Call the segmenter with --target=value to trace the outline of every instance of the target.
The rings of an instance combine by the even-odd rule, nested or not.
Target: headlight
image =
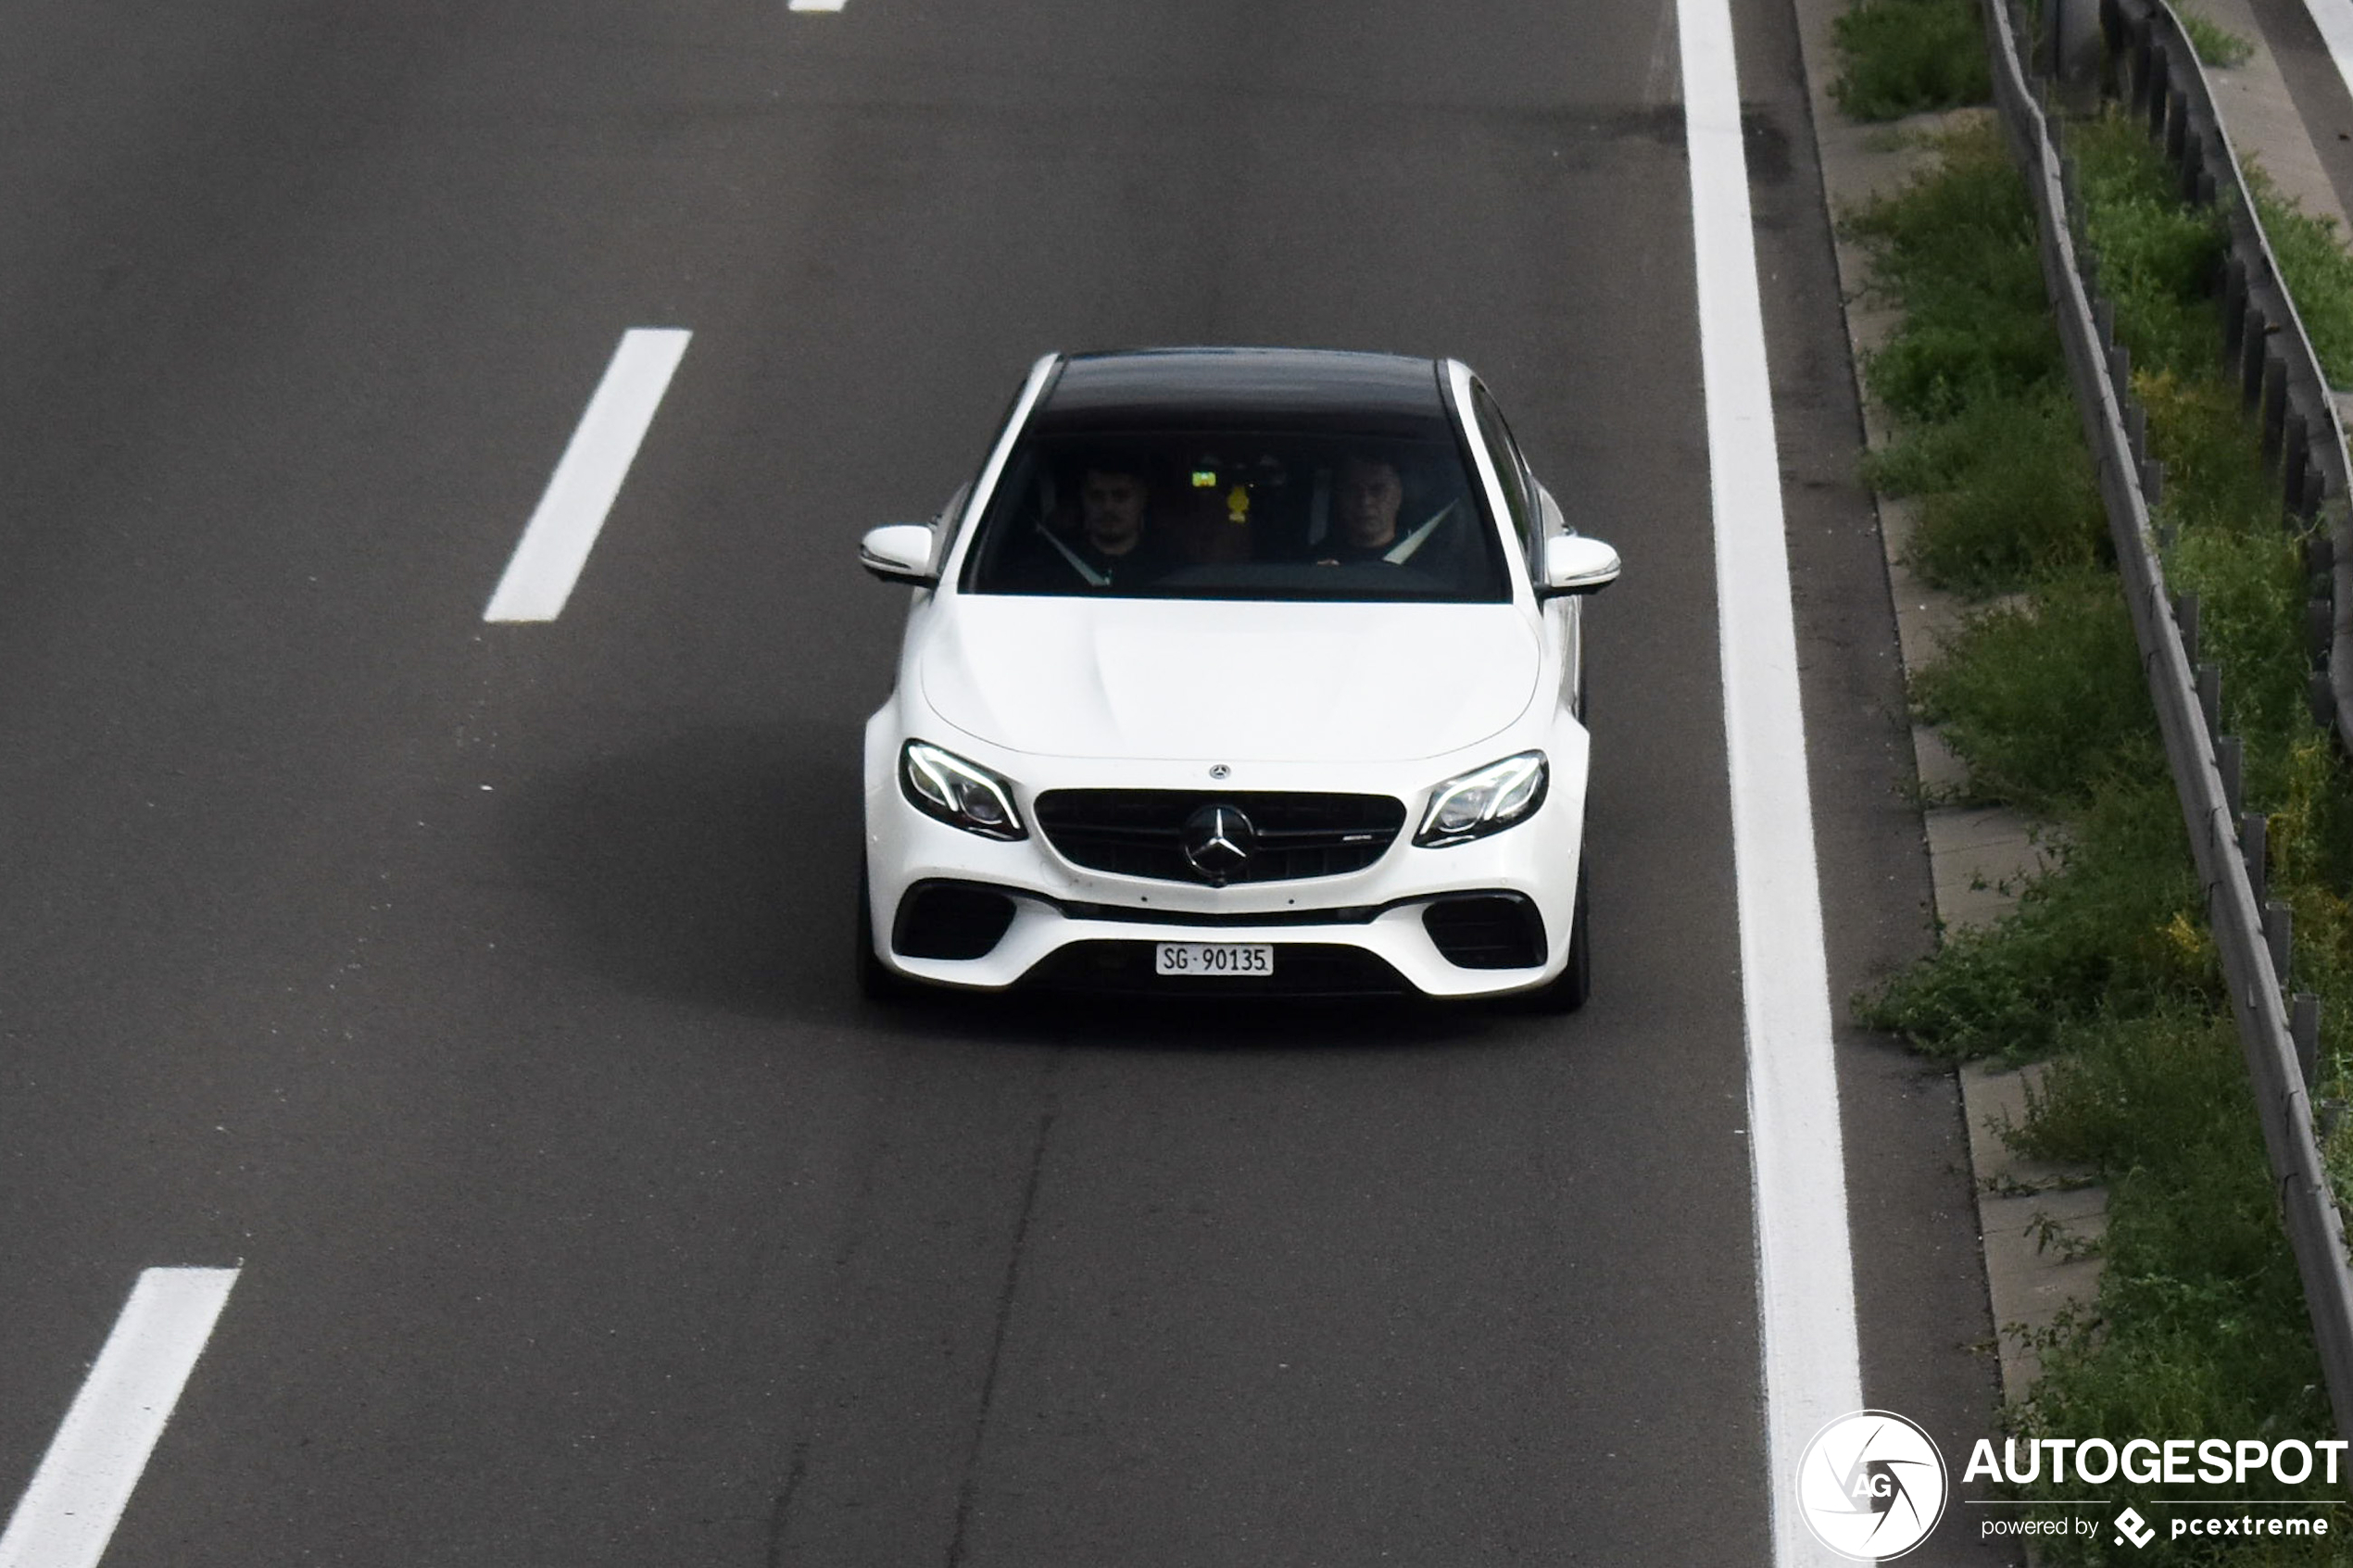
[[[1440,784],[1434,789],[1414,843],[1424,847],[1441,847],[1462,843],[1502,830],[1533,813],[1545,797],[1549,770],[1543,752],[1529,750]]]
[[[917,809],[943,822],[976,834],[1002,840],[1025,839],[1026,831],[1013,807],[1010,782],[989,771],[923,741],[910,740],[902,749],[900,775],[904,795]]]

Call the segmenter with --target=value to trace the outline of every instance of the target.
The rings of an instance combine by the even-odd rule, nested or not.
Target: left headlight
[[[951,825],[980,835],[1001,840],[1026,839],[1027,832],[1013,806],[1010,782],[988,770],[925,742],[910,739],[902,748],[900,773],[903,795],[920,810]]]
[[[1548,764],[1541,750],[1517,754],[1435,785],[1414,844],[1427,847],[1441,847],[1466,842],[1506,828],[1532,814],[1542,803],[1548,784]]]

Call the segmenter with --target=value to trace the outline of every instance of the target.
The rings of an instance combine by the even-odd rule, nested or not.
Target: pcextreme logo
[[[1867,1409],[1834,1419],[1815,1435],[1800,1458],[1795,1484],[1800,1514],[1818,1541],[1836,1554],[1860,1562],[1905,1555],[1928,1537],[1943,1515],[1950,1490],[1944,1463],[1932,1440],[1917,1424],[1892,1412]]]

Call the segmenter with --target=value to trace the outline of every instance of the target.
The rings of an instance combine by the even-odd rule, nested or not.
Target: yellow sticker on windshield
[[[1228,521],[1237,523],[1247,522],[1251,499],[1250,492],[1245,486],[1238,483],[1231,488],[1226,498],[1228,510]]]

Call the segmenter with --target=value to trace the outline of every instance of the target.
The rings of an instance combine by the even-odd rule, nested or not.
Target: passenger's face
[[[1088,470],[1081,487],[1082,525],[1090,542],[1106,553],[1118,554],[1133,546],[1140,536],[1146,502],[1146,490],[1141,481],[1134,475]]]
[[[1398,514],[1403,499],[1403,485],[1395,468],[1387,462],[1350,458],[1341,464],[1337,478],[1334,499],[1340,534],[1351,546],[1368,547],[1389,544],[1394,537]]]

